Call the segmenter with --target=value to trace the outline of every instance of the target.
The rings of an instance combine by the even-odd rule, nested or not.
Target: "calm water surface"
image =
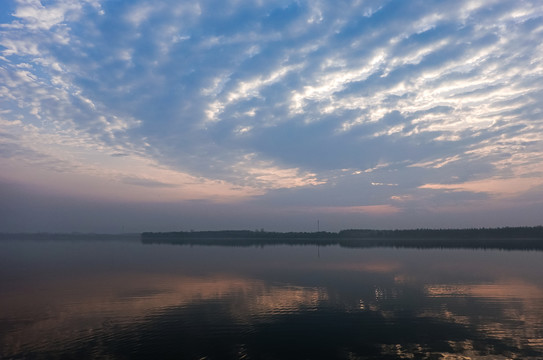
[[[246,247],[143,245],[137,239],[118,241],[70,240],[0,240],[0,359],[364,359],[543,359],[543,252],[513,251],[394,249],[390,248],[352,249],[338,247],[290,246]]]

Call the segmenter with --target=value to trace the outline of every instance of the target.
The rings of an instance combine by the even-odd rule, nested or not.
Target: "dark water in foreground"
[[[50,240],[46,241],[0,240],[0,359],[344,359],[543,359],[543,252],[485,250],[428,250],[381,248],[351,249],[338,247],[292,246],[241,247],[158,245],[145,245],[137,241]]]

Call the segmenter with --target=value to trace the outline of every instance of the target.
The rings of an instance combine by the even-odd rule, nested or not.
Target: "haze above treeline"
[[[140,241],[144,244],[160,244],[202,246],[230,246],[237,247],[287,245],[295,246],[305,245],[328,246],[336,245],[341,247],[358,248],[386,247],[407,248],[475,249],[526,250],[543,251],[543,225],[532,227],[512,227],[490,228],[451,229],[378,230],[374,229],[349,229],[336,232],[321,231],[309,232],[276,232],[259,230],[186,231],[164,232],[154,232],[114,234],[72,233],[20,233],[16,234],[0,233],[0,240],[16,240],[53,241],[64,240],[68,241],[83,240],[101,241],[116,240]]]
[[[433,229],[429,228],[407,229],[345,229],[337,232],[331,231],[289,231],[285,232],[275,231],[267,231],[263,229],[249,230],[212,230],[168,231],[131,233],[60,232],[24,232],[14,233],[0,232],[0,236],[4,237],[17,236],[58,236],[109,237],[139,235],[143,237],[163,237],[206,238],[271,238],[275,237],[288,238],[306,237],[317,238],[347,238],[351,237],[360,238],[389,237],[436,237],[461,236],[465,237],[472,236],[513,237],[543,237],[543,225],[536,226],[484,228],[455,228]]]

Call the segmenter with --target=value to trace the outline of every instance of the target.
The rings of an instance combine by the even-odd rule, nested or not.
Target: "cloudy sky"
[[[543,7],[541,0],[275,0],[41,0],[1,0],[0,11],[0,231],[67,231],[98,232],[224,229],[260,229],[284,231],[315,231],[319,220],[320,230],[334,231],[345,228],[427,228],[537,225],[543,223]]]

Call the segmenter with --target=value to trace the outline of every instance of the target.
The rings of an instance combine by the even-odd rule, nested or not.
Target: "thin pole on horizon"
[[[317,232],[320,232],[320,222],[321,221],[317,220]]]

